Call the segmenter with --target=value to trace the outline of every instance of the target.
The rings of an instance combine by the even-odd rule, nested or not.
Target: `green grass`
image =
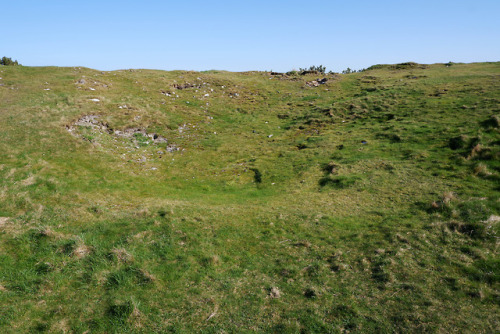
[[[308,88],[305,82],[317,79],[315,75],[282,77],[263,72],[234,73],[222,71],[197,72],[136,70],[101,72],[84,68],[0,67],[0,227],[0,327],[2,332],[119,332],[238,332],[307,333],[378,332],[491,333],[499,331],[500,266],[498,260],[500,201],[500,63],[484,63],[422,66],[413,64],[382,66],[354,74],[330,75],[327,84]],[[168,139],[158,144],[140,132],[126,138],[118,132],[138,128]],[[97,125],[75,125],[79,118],[99,115]]]

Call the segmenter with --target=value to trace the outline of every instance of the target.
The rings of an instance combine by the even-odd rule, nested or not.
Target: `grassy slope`
[[[332,76],[326,85],[308,87],[304,84],[318,76],[279,77],[264,73],[128,71],[100,72],[83,68],[0,67],[0,218],[0,244],[0,327],[3,332],[168,331],[365,332],[369,331],[448,332],[498,332],[499,297],[498,222],[484,222],[493,215],[499,215],[500,138],[499,133],[500,63],[480,63],[401,68],[387,66],[355,74]],[[181,149],[165,153],[165,144],[153,145],[139,135],[136,142],[100,130],[77,126],[73,136],[65,129],[84,115],[96,115],[114,131],[138,127],[163,136]],[[197,86],[180,90],[173,85],[187,83]],[[277,288],[280,298],[272,298]]]

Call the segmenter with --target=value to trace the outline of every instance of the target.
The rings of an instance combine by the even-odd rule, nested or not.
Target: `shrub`
[[[10,58],[3,56],[0,60],[0,65],[9,66],[15,66],[19,65],[18,61],[16,60],[14,61]]]
[[[310,66],[309,69],[304,68],[300,68],[298,72],[302,75],[309,74],[325,74],[326,70],[326,67],[322,65],[316,66],[312,65],[314,66]]]

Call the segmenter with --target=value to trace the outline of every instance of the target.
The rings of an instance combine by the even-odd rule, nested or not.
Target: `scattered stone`
[[[201,88],[201,85],[199,85],[188,83],[184,83],[186,84],[174,84],[173,87],[179,90],[181,90],[191,88]]]
[[[324,79],[317,79],[312,81],[306,82],[306,86],[313,87],[317,87],[321,85],[326,84],[326,82],[329,80],[326,78],[322,78]]]
[[[276,287],[272,287],[270,291],[269,296],[272,298],[279,298],[281,297],[281,293],[279,289]]]
[[[177,151],[181,150],[180,149],[180,148],[174,145],[169,145],[168,147],[167,145],[166,151],[170,153]]]
[[[148,133],[145,129],[137,128],[130,128],[123,130],[112,130],[109,125],[99,120],[99,116],[95,115],[86,115],[77,120],[74,124],[70,126],[66,126],[68,132],[72,133],[76,130],[75,126],[89,127],[106,132],[115,136],[123,138],[127,138],[131,139],[135,141],[135,134],[141,134],[142,136],[150,138],[154,144],[167,143],[168,141],[166,138],[155,133]],[[174,145],[170,145],[170,150],[174,151],[179,149]],[[137,150],[140,146],[136,146]]]
[[[98,120],[98,116],[90,115],[86,115],[81,118],[74,123],[74,126],[79,126],[96,128],[101,127],[101,124]],[[72,126],[67,127],[67,128],[69,132],[72,132],[76,129]]]

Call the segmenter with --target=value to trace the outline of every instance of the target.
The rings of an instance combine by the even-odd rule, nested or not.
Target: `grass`
[[[498,240],[500,207],[499,63],[417,65],[409,64],[376,66],[358,74],[328,75],[327,83],[318,87],[305,86],[318,76],[277,76],[264,72],[233,73],[222,71],[197,72],[136,70],[101,72],[84,68],[0,67],[0,233],[0,327],[3,332],[275,332],[283,333],[394,332],[498,332],[499,286]],[[99,125],[75,126],[75,122],[86,116],[99,116]],[[166,137],[167,143],[156,143],[144,133]],[[128,138],[119,133],[129,129],[142,129]]]

